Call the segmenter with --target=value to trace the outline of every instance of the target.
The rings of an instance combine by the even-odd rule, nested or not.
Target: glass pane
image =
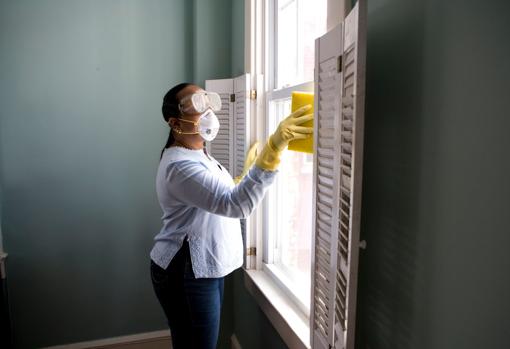
[[[314,60],[315,39],[325,33],[327,28],[327,0],[277,0],[276,17],[278,36],[275,41],[276,89],[298,84],[307,81],[313,80]]]
[[[311,154],[296,152],[287,150],[282,153],[281,163],[278,169],[279,173],[273,191],[274,202],[272,206],[273,210],[269,212],[269,221],[274,222],[275,242],[275,263],[280,264],[287,272],[288,276],[294,280],[296,284],[308,291],[303,293],[309,295],[310,284],[311,260],[312,203],[313,167],[313,158]],[[290,98],[271,102],[272,125],[276,128],[278,122],[290,113]],[[305,298],[304,303],[309,301]]]

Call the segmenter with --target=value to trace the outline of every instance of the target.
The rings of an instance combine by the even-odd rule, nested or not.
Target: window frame
[[[303,91],[314,92],[314,79],[307,81],[277,89],[278,75],[278,51],[277,47],[278,41],[278,0],[264,0],[265,6],[265,32],[264,41],[262,45],[265,53],[265,61],[266,73],[264,77],[264,92],[265,98],[263,118],[264,120],[266,138],[273,132],[275,126],[271,122],[271,117],[270,113],[271,103],[279,100],[290,99],[293,91]],[[260,268],[280,287],[297,306],[304,316],[310,317],[311,291],[312,284],[307,292],[295,292],[303,288],[296,287],[298,283],[297,278],[289,277],[289,269],[278,261],[275,255],[276,241],[278,232],[270,228],[275,224],[269,220],[270,212],[273,212],[276,205],[275,201],[277,194],[274,188],[270,188],[266,194],[266,198],[262,203],[263,218],[262,227],[262,250],[263,254]],[[312,225],[310,225],[310,242],[313,238],[313,232]],[[273,186],[274,187],[278,186],[278,178]],[[310,250],[313,245],[310,243]],[[312,261],[310,257],[310,266]]]
[[[251,221],[251,231],[249,244],[256,248],[255,253],[247,257],[247,264],[243,270],[244,286],[261,308],[288,347],[303,349],[310,349],[312,340],[310,323],[311,315],[307,317],[299,306],[277,282],[277,278],[271,278],[269,268],[264,267],[263,257],[267,244],[263,241],[266,212],[268,198],[266,194],[259,208],[255,209]],[[257,97],[251,102],[251,132],[248,139],[265,141],[273,130],[268,129],[265,116],[267,108],[266,99],[266,91],[270,91],[269,86],[275,86],[275,75],[271,73],[275,66],[274,57],[270,57],[267,51],[268,44],[274,46],[274,37],[268,34],[274,29],[275,23],[268,14],[276,8],[275,0],[245,0],[245,72],[251,74],[251,88],[257,92]],[[327,32],[341,22],[350,8],[350,1],[342,0],[327,0]],[[272,94],[281,94],[290,87],[275,91],[271,91]],[[313,281],[310,292],[312,297]],[[274,6],[269,7],[272,1]]]
[[[278,177],[276,181],[266,194],[266,200],[262,203],[263,215],[264,218],[262,232],[263,237],[262,241],[263,245],[262,268],[275,282],[278,286],[284,290],[289,297],[307,317],[310,315],[310,301],[309,297],[312,293],[302,292],[299,295],[296,291],[297,278],[287,277],[288,271],[284,265],[280,263],[275,255],[275,250],[277,246],[276,240],[278,232],[273,229],[275,223],[268,218],[271,217],[270,212],[274,212],[276,205],[276,198],[277,194],[275,189],[278,184]],[[291,97],[291,93],[296,90],[313,92],[314,84],[313,80],[296,85],[276,90],[272,90],[266,91],[266,98],[264,119],[266,127],[266,133],[269,134],[274,130],[274,125],[271,125],[269,111],[271,102],[289,98]],[[310,224],[310,242],[312,239],[312,227]]]

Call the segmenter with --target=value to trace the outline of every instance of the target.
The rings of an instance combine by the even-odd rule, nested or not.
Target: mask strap
[[[174,130],[179,134],[190,135],[199,134],[199,132],[183,132],[180,130]],[[197,122],[180,118],[176,118],[179,120],[190,123],[194,124],[195,128],[199,123],[197,120]],[[170,122],[168,122],[168,123],[171,127]]]
[[[194,126],[197,126],[199,123],[199,121],[193,121],[180,118],[177,119],[179,120],[190,123],[194,124]]]

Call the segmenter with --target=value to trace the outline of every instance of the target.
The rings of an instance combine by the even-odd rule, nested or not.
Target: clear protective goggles
[[[222,106],[221,98],[218,93],[212,92],[202,91],[198,91],[188,96],[184,97],[181,101],[179,105],[179,110],[184,114],[195,114],[202,113],[209,109],[216,111],[221,110],[221,104]]]

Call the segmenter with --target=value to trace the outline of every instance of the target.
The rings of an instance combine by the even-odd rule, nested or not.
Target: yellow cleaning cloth
[[[314,94],[306,92],[292,92],[291,113],[302,107],[309,104],[312,105],[312,109],[308,113],[314,114],[313,104],[314,106]],[[309,153],[313,153],[313,136],[307,139],[294,140],[289,142],[288,149],[290,150]],[[313,127],[313,119],[304,123],[299,126],[304,126]]]

